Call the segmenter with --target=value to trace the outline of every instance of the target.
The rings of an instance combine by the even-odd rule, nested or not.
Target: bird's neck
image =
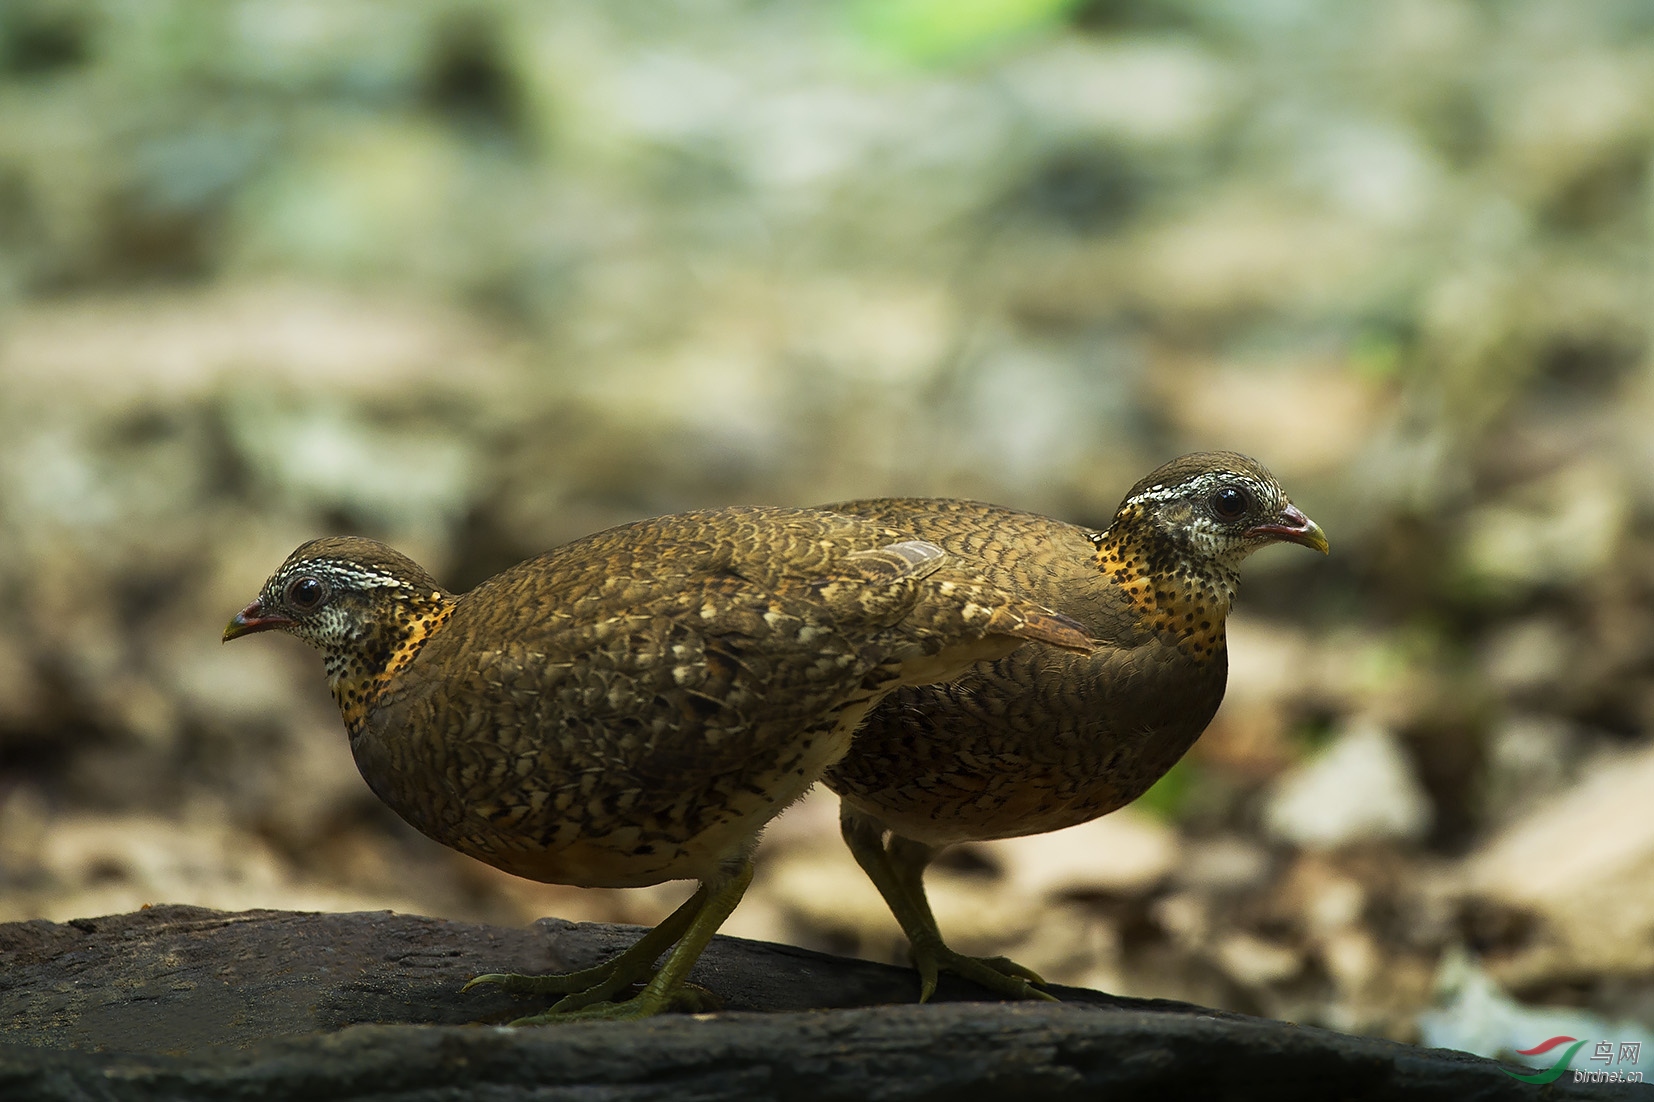
[[[454,596],[434,588],[414,596],[401,593],[388,600],[378,614],[364,620],[362,626],[347,641],[323,654],[328,683],[349,731],[355,735],[392,681],[412,662],[428,639],[450,618],[455,606]]]
[[[1121,514],[1107,530],[1094,537],[1097,569],[1108,577],[1131,604],[1139,620],[1192,659],[1202,663],[1225,656],[1225,623],[1238,589],[1238,572],[1222,562],[1202,561],[1136,515]]]

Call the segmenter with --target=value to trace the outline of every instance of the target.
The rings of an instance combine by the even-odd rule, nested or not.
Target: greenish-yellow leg
[[[708,889],[703,885],[690,898],[623,952],[599,965],[575,972],[541,975],[505,974],[485,974],[474,977],[462,988],[462,992],[484,984],[496,985],[513,994],[547,995],[552,994],[567,995],[579,1005],[606,1000],[611,994],[653,975],[655,961],[684,934],[708,899]],[[564,1006],[562,1001],[552,1009]]]
[[[570,1020],[618,1020],[648,1017],[681,1005],[698,1008],[701,1001],[686,984],[691,969],[716,932],[742,898],[753,877],[750,859],[743,859],[738,867],[726,878],[704,884],[691,901],[701,899],[701,905],[691,918],[672,952],[637,996],[619,1003],[609,1002],[597,987],[565,998],[545,1013],[516,1020],[512,1025],[533,1025]],[[671,922],[687,909],[688,903],[662,923]],[[608,992],[620,989],[616,984]]]
[[[923,872],[939,849],[891,833],[888,847],[884,841],[885,825],[841,803],[841,830],[852,854],[883,897],[910,943],[913,959],[921,979],[921,1003],[933,996],[940,972],[953,973],[1005,998],[1055,1000],[1032,985],[1045,983],[1038,974],[1003,957],[977,958],[957,953],[946,946],[928,902],[923,883]]]

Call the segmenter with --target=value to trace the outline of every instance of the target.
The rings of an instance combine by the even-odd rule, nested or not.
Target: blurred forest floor
[[[547,546],[617,522],[688,507],[907,493],[980,497],[1101,526],[1133,480],[1180,451],[1232,447],[1263,459],[1333,540],[1331,559],[1271,550],[1251,562],[1232,628],[1230,696],[1192,755],[1138,805],[1075,831],[957,850],[931,878],[942,928],[962,950],[1007,954],[1057,980],[1485,1051],[1514,1050],[1555,1034],[1635,1041],[1654,1024],[1654,381],[1648,347],[1654,4],[1409,0],[1362,6],[1208,0],[1028,2],[968,25],[937,0],[847,3],[218,0],[8,0],[0,15],[0,919],[91,916],[156,903],[407,911],[520,924],[542,915],[652,923],[688,890],[587,891],[514,881],[417,837],[360,783],[313,654],[286,640],[221,650],[218,632],[292,546],[321,533],[356,531],[393,542],[458,589]],[[832,800],[817,793],[774,824],[752,890],[725,931],[900,961],[901,935],[838,841]]]

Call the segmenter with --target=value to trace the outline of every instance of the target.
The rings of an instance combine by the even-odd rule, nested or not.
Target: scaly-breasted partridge
[[[283,630],[319,649],[361,773],[373,791],[403,818],[433,839],[508,872],[536,880],[587,886],[639,886],[688,877],[701,882],[692,898],[620,956],[595,968],[562,976],[482,976],[517,992],[568,995],[534,1022],[567,1016],[619,1018],[651,1015],[678,1001],[687,972],[750,882],[752,846],[765,823],[805,791],[844,750],[867,709],[896,687],[944,678],[1031,641],[1084,650],[1090,642],[1075,623],[986,585],[973,565],[887,525],[812,511],[748,508],[680,514],[609,529],[528,560],[456,597],[408,558],[377,542],[350,537],[318,539],[295,550],[224,632],[225,640],[268,629]],[[642,992],[626,1002],[611,997],[646,978]]]
[[[823,507],[901,529],[971,561],[996,585],[1073,618],[1100,644],[1092,653],[1070,653],[1035,645],[981,664],[947,684],[902,688],[873,708],[844,757],[828,769],[823,781],[841,796],[842,831],[853,853],[884,897],[910,941],[924,1000],[933,992],[938,971],[954,972],[1007,997],[1037,996],[1038,975],[1003,958],[971,959],[946,948],[926,899],[922,873],[940,849],[952,843],[1029,835],[1076,825],[1121,807],[1142,794],[1181,758],[1213,718],[1226,688],[1225,628],[1243,559],[1265,544],[1284,540],[1327,552],[1322,530],[1291,504],[1274,477],[1252,458],[1222,452],[1186,455],[1159,468],[1130,489],[1106,531],[1094,531],[1038,515],[975,502],[940,499],[880,499],[837,503]]]

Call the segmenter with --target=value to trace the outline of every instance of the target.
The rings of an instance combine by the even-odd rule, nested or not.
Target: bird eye
[[[1209,499],[1209,504],[1213,512],[1220,520],[1231,521],[1239,519],[1246,511],[1250,503],[1249,498],[1245,491],[1237,487],[1227,486],[1216,490]]]
[[[317,578],[307,576],[296,579],[290,584],[287,591],[287,601],[299,610],[309,610],[320,604],[325,592],[323,584]]]

